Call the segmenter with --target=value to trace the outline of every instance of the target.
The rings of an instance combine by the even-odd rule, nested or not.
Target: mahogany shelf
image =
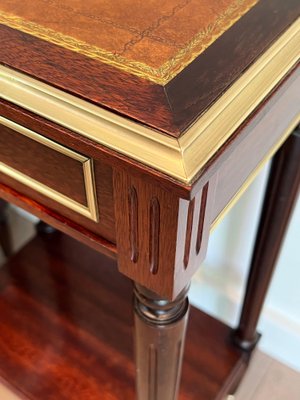
[[[24,399],[39,400],[131,400],[135,398],[134,390],[133,335],[133,322],[131,302],[132,291],[131,282],[116,271],[116,261],[105,257],[75,240],[57,232],[52,234],[37,236],[7,262],[0,272],[0,370],[1,380]],[[240,378],[248,361],[248,354],[234,347],[230,341],[231,330],[222,323],[192,307],[187,337],[180,400],[221,400],[233,389]]]

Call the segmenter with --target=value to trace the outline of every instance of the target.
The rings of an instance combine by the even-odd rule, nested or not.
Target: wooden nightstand
[[[241,351],[229,374],[222,375],[222,365],[206,365],[211,375],[228,377],[207,394],[205,400],[217,400],[234,390],[244,371],[259,337],[256,331],[257,322],[291,210],[298,191],[300,147],[299,130],[292,134],[300,120],[300,77],[299,73],[300,5],[298,0],[233,0],[217,1],[203,0],[137,2],[127,1],[118,3],[88,0],[84,2],[32,0],[25,2],[2,0],[0,8],[1,63],[0,172],[0,195],[6,200],[24,208],[60,230],[110,257],[117,259],[119,271],[135,282],[134,297],[137,376],[137,399],[142,400],[175,400],[177,396],[189,308],[187,294],[191,278],[205,257],[210,232],[255,176],[261,167],[280,148],[273,162],[240,323],[235,332],[223,331],[233,350]],[[220,331],[212,326],[206,336],[219,337]]]

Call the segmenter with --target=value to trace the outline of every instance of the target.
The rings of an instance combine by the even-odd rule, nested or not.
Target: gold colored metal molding
[[[280,148],[291,133],[295,129],[299,122],[299,116],[292,121],[288,127],[283,133],[279,142],[278,142],[273,146],[247,178],[225,207],[215,219],[212,224],[210,230],[211,232],[216,228],[231,209],[239,200],[251,184],[268,162]]]
[[[87,202],[88,206],[83,205],[46,185],[11,167],[0,161],[0,173],[3,173],[30,188],[76,212],[94,221],[98,222],[98,214],[95,190],[94,178],[92,160],[59,144],[7,119],[0,116],[0,123],[5,126],[23,135],[73,159],[80,162],[82,164]]]
[[[205,114],[178,139],[164,135],[147,127],[143,126],[61,91],[2,66],[0,70],[0,93],[3,98],[22,107],[72,130],[88,138],[160,171],[186,184],[192,183],[208,161],[221,147],[233,133],[299,60],[300,26],[300,18],[215,102]]]

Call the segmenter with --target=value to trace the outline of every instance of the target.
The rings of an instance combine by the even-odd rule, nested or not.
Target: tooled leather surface
[[[174,77],[257,3],[259,0],[137,0],[32,0],[28,1],[10,0],[1,0],[0,9],[0,22],[30,34],[117,67],[153,81],[164,84]]]

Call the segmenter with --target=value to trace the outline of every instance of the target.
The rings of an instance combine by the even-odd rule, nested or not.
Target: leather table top
[[[154,0],[146,2],[142,0],[137,1],[127,0],[123,1],[91,0],[84,1],[78,0],[33,0],[29,1],[9,0],[2,0],[0,20],[7,25],[40,38],[97,59],[103,62],[153,81],[169,80],[191,62],[241,17],[259,1],[257,0]]]

